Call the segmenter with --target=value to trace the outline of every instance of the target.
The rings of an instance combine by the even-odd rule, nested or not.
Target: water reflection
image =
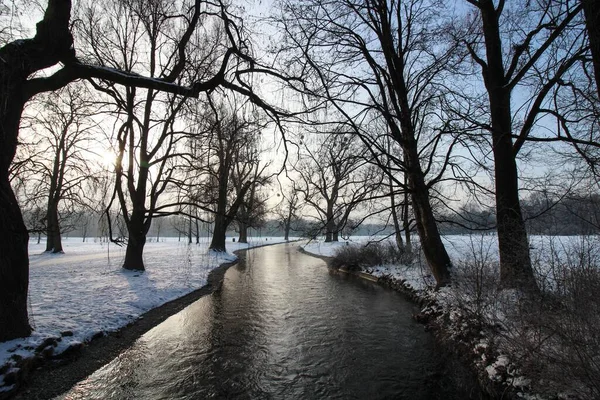
[[[413,307],[397,294],[366,281],[344,282],[348,278],[329,274],[322,261],[297,252],[292,244],[249,250],[245,261],[229,269],[222,290],[198,301],[150,331],[120,356],[60,397],[67,399],[184,399],[215,398],[266,399],[354,398],[465,399],[465,393],[459,393],[446,382],[443,363],[434,349],[432,338],[409,318]]]

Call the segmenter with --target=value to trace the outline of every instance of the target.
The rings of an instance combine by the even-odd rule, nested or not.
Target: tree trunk
[[[595,79],[597,88],[598,96],[600,99],[600,1],[596,0],[582,0],[587,30],[590,43],[590,49],[592,55]]]
[[[502,148],[507,146],[512,156],[512,144],[501,144],[500,141],[505,141],[506,136],[502,138],[494,138],[494,142],[498,141],[494,149],[496,190],[496,212],[500,262],[500,282],[503,287],[512,288],[519,288],[537,291],[537,284],[534,277],[530,259],[529,246],[525,225],[522,217],[518,192],[518,174],[515,159],[506,155]]]
[[[58,214],[57,206],[57,202],[53,199],[49,199],[48,203],[47,216],[47,237],[46,252],[57,253],[61,253],[63,252],[60,228]]]
[[[285,221],[284,230],[284,239],[285,241],[289,241],[289,235],[291,227],[291,221],[288,219],[289,220]]]
[[[209,249],[220,252],[226,252],[226,229],[227,231],[226,216],[217,214],[215,217],[215,222],[212,239],[210,244]]]
[[[441,238],[429,200],[429,191],[424,179],[424,175],[420,166],[416,144],[416,140],[404,142],[405,161],[409,169],[408,173],[408,180],[413,208],[415,214],[417,229],[420,238],[422,250],[439,287],[445,286],[450,283],[450,274],[451,262]],[[412,142],[413,146],[409,146]]]
[[[247,224],[243,222],[239,222],[239,242],[242,243],[248,243],[248,236],[247,234],[248,230],[248,226]]]
[[[188,244],[192,244],[192,221],[191,217],[188,217]]]
[[[412,123],[408,111],[408,100],[403,96],[403,110],[407,110],[402,117],[401,124],[401,131],[392,130],[393,134],[398,137],[398,141],[402,147],[404,156],[404,162],[406,167],[405,180],[409,189],[412,202],[412,207],[414,212],[422,250],[436,282],[438,288],[448,285],[451,280],[450,270],[451,262],[440,235],[430,202],[429,188],[425,182],[425,175],[421,167],[417,144]],[[396,93],[407,93],[400,81],[401,86]],[[405,212],[405,223],[407,223],[407,212]]]
[[[512,130],[512,117],[510,104],[511,90],[506,83],[498,18],[497,12],[491,0],[486,0],[481,9],[487,60],[487,70],[484,77],[490,105],[495,175],[497,228],[500,259],[501,286],[508,288],[519,288],[529,290],[537,290],[537,285],[535,281],[531,264],[527,234],[521,211],[518,189],[518,173],[514,148],[511,136]]]
[[[142,217],[134,210],[130,221],[128,225],[128,240],[123,268],[129,270],[135,270],[144,271],[145,269],[143,259],[143,252],[146,241],[146,233],[144,227],[143,215]]]
[[[195,223],[195,232],[196,244],[199,244],[200,242],[199,237],[200,233],[199,222],[196,218]]]
[[[389,123],[388,125],[393,136],[403,149],[404,161],[412,203],[423,252],[436,281],[438,288],[449,284],[451,279],[450,274],[451,262],[443,244],[431,206],[428,187],[425,181],[425,174],[422,169],[418,149],[417,136],[415,130],[413,110],[410,105],[409,98],[409,92],[404,77],[405,71],[404,54],[398,53],[393,40],[395,34],[392,26],[388,23],[387,16],[383,15],[382,20],[383,39],[382,44],[387,65],[391,73],[393,87],[388,87],[392,96],[397,98],[398,106],[400,113],[399,117],[400,127],[395,123]]]
[[[394,226],[395,234],[395,239],[398,250],[404,250],[404,245],[402,237],[402,231],[400,227],[398,216],[396,208],[395,197],[393,191],[392,180],[390,177],[389,182],[391,213]]]
[[[326,237],[325,242],[327,242],[338,241],[336,235],[335,236],[336,226],[333,214],[333,206],[332,204],[328,204],[327,208],[326,223]]]
[[[27,301],[29,271],[28,248],[29,236],[18,203],[10,185],[8,171],[16,150],[19,122],[23,108],[20,88],[11,81],[12,75],[0,66],[0,83],[1,87],[0,108],[0,327],[0,342],[20,337],[28,336],[31,332],[31,328],[28,322]]]
[[[537,286],[534,276],[530,258],[528,237],[520,206],[518,182],[518,173],[511,136],[510,97],[497,92],[490,92],[490,102],[492,114],[492,132],[495,173],[496,205],[496,215],[500,262],[500,282],[503,287],[510,288],[518,288],[537,291]]]
[[[28,234],[18,204],[10,186],[7,175],[0,177],[0,188],[0,327],[0,342],[14,338],[28,336],[31,332],[31,328],[28,322],[27,303],[29,265],[28,260]]]
[[[404,228],[406,242],[405,249],[407,253],[412,253],[412,246],[409,215],[409,195],[407,191],[405,191],[404,196],[404,200],[402,205],[403,223],[403,230]],[[407,178],[405,173],[404,182],[406,186],[407,183]]]

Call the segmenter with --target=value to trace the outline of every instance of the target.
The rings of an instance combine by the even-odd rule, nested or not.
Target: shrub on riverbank
[[[369,243],[364,246],[347,245],[336,250],[330,265],[333,269],[345,268],[350,271],[363,271],[374,266],[390,264],[409,264],[412,260],[412,254],[399,248],[390,242],[378,243]]]
[[[456,309],[462,323],[466,322],[475,328],[476,335],[470,339],[475,351],[485,350],[481,364],[491,380],[502,380],[515,391],[530,390],[547,398],[569,398],[600,399],[600,296],[600,248],[597,237],[593,239],[584,237],[577,241],[564,244],[552,237],[543,248],[535,249],[534,265],[541,291],[537,296],[523,296],[513,291],[501,290],[498,285],[496,264],[489,260],[484,249],[474,247],[471,258],[457,263],[452,290],[448,292],[448,306]],[[495,355],[489,361],[490,348]]]

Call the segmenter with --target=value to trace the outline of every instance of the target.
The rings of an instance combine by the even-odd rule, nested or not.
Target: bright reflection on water
[[[60,399],[201,399],[205,398],[294,399],[329,398],[352,399],[398,398],[411,399],[464,399],[465,395],[449,387],[442,359],[435,351],[432,337],[411,320],[412,306],[398,294],[368,282],[330,274],[322,261],[297,252],[293,244],[261,248],[248,251],[245,261],[229,269],[221,291],[198,301],[150,331],[117,358],[80,383]]]

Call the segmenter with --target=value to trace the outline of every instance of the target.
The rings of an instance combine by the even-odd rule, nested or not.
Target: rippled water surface
[[[321,260],[299,253],[293,243],[250,250],[246,254],[246,260],[228,270],[221,290],[196,302],[147,333],[120,356],[60,397],[68,399],[202,399],[207,398],[278,399],[309,399],[316,398],[365,399],[388,398],[413,399],[464,399],[465,395],[452,387],[443,359],[435,350],[432,337],[410,318],[413,306],[396,293],[365,281],[330,273]]]

